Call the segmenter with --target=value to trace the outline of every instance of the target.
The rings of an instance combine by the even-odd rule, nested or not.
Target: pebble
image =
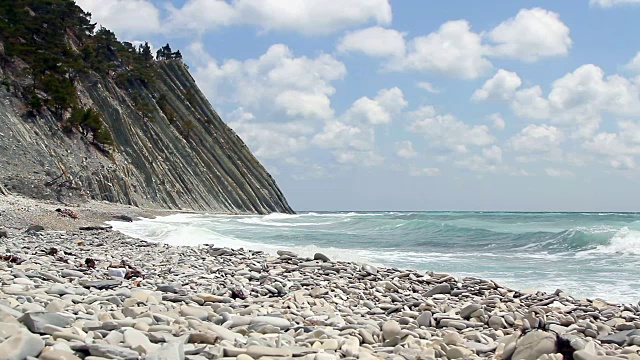
[[[622,358],[640,360],[636,355],[640,346],[640,310],[637,305],[617,305],[598,300],[576,300],[567,295],[521,292],[499,286],[492,281],[342,262],[333,262],[323,254],[316,254],[313,261],[286,250],[279,251],[277,256],[259,252],[216,248],[211,245],[176,247],[133,239],[111,231],[73,233],[41,232],[35,244],[32,237],[21,232],[12,235],[11,242],[0,240],[6,251],[26,261],[19,265],[0,262],[0,353],[12,358],[69,359],[182,359],[197,360],[225,358],[252,359],[265,358],[336,359],[340,358],[363,359],[475,359],[480,358],[560,360],[558,345],[575,359]],[[43,254],[55,247],[65,262]],[[95,268],[86,267],[86,258],[94,259]]]

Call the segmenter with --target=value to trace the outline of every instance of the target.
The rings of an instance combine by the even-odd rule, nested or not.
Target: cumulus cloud
[[[530,124],[520,131],[520,132],[510,139],[509,144],[515,151],[529,153],[533,153],[548,152],[558,148],[558,147],[564,140],[564,136],[561,130],[553,126],[544,124],[540,125]]]
[[[495,75],[490,79],[486,81],[480,89],[476,90],[472,96],[472,100],[478,101],[485,100],[508,100],[513,97],[515,90],[521,86],[522,82],[520,78],[515,72],[511,72],[500,68]]]
[[[499,113],[494,113],[488,116],[490,121],[491,119],[493,128],[497,129],[498,130],[503,130],[505,127],[505,122],[503,116]]]
[[[168,21],[169,26],[172,30],[193,31],[203,31],[224,26],[237,25],[250,25],[259,27],[263,31],[292,31],[313,35],[334,33],[343,29],[372,22],[383,25],[389,24],[392,19],[392,10],[388,0],[351,0],[346,2],[339,0],[236,0],[232,2],[205,0],[189,0],[180,8],[170,7],[171,14]]]
[[[438,168],[411,168],[409,172],[410,176],[417,177],[425,176],[426,177],[432,177],[441,175],[441,170]]]
[[[336,49],[341,52],[361,52],[370,56],[389,57],[399,57],[404,55],[405,51],[405,45],[404,34],[396,30],[384,28],[376,26],[347,33],[339,42]]]
[[[432,84],[430,82],[424,81],[420,81],[422,82],[417,82],[416,85],[417,87],[425,90],[430,93],[435,94],[437,94],[441,92],[441,90],[437,88]]]
[[[257,59],[237,60],[228,60],[220,64],[215,59],[209,58],[204,61],[193,72],[197,81],[209,98],[221,103],[227,102],[239,105],[255,113],[260,113],[262,118],[275,115],[279,112],[286,115],[310,119],[328,119],[334,116],[329,97],[336,91],[331,82],[344,78],[346,71],[344,64],[327,54],[321,54],[313,58],[304,56],[295,57],[290,49],[281,43],[272,46]],[[199,52],[197,45],[189,48]]]
[[[585,64],[556,80],[551,85],[551,89],[546,97],[541,87],[537,85],[532,87],[516,90],[511,100],[511,106],[515,114],[521,117],[536,119],[546,119],[557,125],[570,129],[574,138],[589,138],[597,131],[604,115],[627,116],[640,116],[640,89],[638,83],[619,75],[612,75],[606,76],[601,68],[592,64]]]
[[[140,35],[146,35],[160,31],[160,12],[149,0],[77,0],[76,3],[84,10],[92,13],[92,20],[113,31],[121,38],[132,39]]]
[[[625,69],[632,72],[636,73],[640,73],[640,52],[637,52],[635,56],[625,65]]]
[[[393,63],[392,68],[406,70],[432,71],[455,77],[466,79],[473,79],[483,74],[492,67],[491,63],[483,56],[485,51],[479,34],[472,31],[469,23],[465,20],[457,20],[444,23],[437,31],[424,36],[415,37],[408,42],[406,57]]]
[[[417,152],[414,150],[412,142],[408,140],[404,140],[406,141],[397,142],[395,145],[396,150],[396,154],[398,157],[405,158],[413,158],[417,156]]]
[[[474,32],[468,20],[457,20],[445,22],[436,31],[405,40],[406,35],[395,30],[381,27],[373,27],[349,33],[338,43],[337,49],[341,52],[355,51],[378,57],[386,57],[385,69],[396,71],[411,71],[432,72],[464,79],[474,79],[480,77],[494,67],[489,58],[510,58],[528,62],[538,61],[543,58],[566,55],[572,44],[569,28],[560,19],[558,14],[541,8],[521,9],[514,17],[506,20],[487,32]]]
[[[548,176],[553,177],[565,177],[574,176],[573,172],[567,169],[549,168],[545,168],[545,172]]]
[[[558,14],[541,8],[521,9],[516,16],[503,22],[489,32],[486,36],[491,43],[488,50],[492,56],[511,58],[532,62],[544,57],[567,55],[572,44],[569,27],[561,21]]]
[[[640,4],[640,0],[590,0],[590,4],[593,6],[597,6],[605,8],[607,8],[620,5],[636,5]]]
[[[490,132],[488,127],[484,125],[469,125],[449,114],[442,115],[438,114],[433,106],[424,106],[412,113],[413,121],[409,126],[409,130],[414,133],[421,135],[426,139],[429,146],[462,153],[467,152],[469,146],[485,146],[494,142],[495,138]]]

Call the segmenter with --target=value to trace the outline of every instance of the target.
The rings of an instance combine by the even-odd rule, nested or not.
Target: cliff
[[[88,198],[144,207],[239,213],[293,212],[274,180],[241,140],[220,118],[199,89],[181,60],[150,61],[140,68],[147,72],[145,77],[131,75],[136,65],[127,65],[121,59],[109,60],[114,65],[103,73],[90,68],[75,72],[68,71],[57,79],[73,78],[72,105],[66,108],[59,106],[55,92],[46,88],[47,74],[42,78],[43,90],[39,90],[37,77],[24,76],[34,65],[15,55],[5,54],[5,45],[0,43],[0,56],[4,59],[0,74],[0,80],[4,86],[0,87],[0,184],[9,191],[36,198],[75,201]],[[67,43],[76,48],[91,41],[91,36],[83,40],[66,28]],[[89,125],[94,118],[86,114],[94,115],[98,125]],[[33,99],[39,100],[34,110]]]

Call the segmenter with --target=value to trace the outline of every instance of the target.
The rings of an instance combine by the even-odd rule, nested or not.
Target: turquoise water
[[[174,245],[214,244],[220,246],[258,250],[274,253],[282,248],[308,256],[320,251],[336,260],[364,262],[395,267],[451,273],[457,275],[492,279],[503,285],[519,290],[538,289],[552,292],[559,288],[578,298],[599,298],[626,303],[637,303],[640,299],[640,284],[638,277],[640,266],[640,213],[538,213],[430,212],[312,213],[294,215],[276,214],[261,216],[195,215],[175,215],[153,219],[144,219],[132,223],[112,222],[115,228],[129,235],[151,241],[165,242]]]

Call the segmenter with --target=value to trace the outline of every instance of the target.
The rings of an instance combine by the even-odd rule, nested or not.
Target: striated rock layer
[[[101,151],[78,134],[64,134],[53,115],[45,110],[35,118],[26,116],[27,109],[14,90],[9,93],[8,88],[19,88],[21,80],[13,78],[8,70],[1,74],[2,81],[13,86],[0,88],[0,182],[9,191],[40,199],[54,199],[67,201],[88,198],[144,207],[239,213],[293,212],[274,180],[237,135],[220,118],[199,89],[183,63],[178,60],[155,62],[156,76],[150,86],[145,87],[135,82],[130,82],[126,91],[111,78],[102,78],[91,74],[84,77],[75,85],[82,105],[96,109],[113,135],[115,147],[107,153]],[[157,106],[160,93],[165,97],[163,111]],[[142,101],[149,105],[142,113],[138,105]],[[170,108],[171,120],[164,116]]]

